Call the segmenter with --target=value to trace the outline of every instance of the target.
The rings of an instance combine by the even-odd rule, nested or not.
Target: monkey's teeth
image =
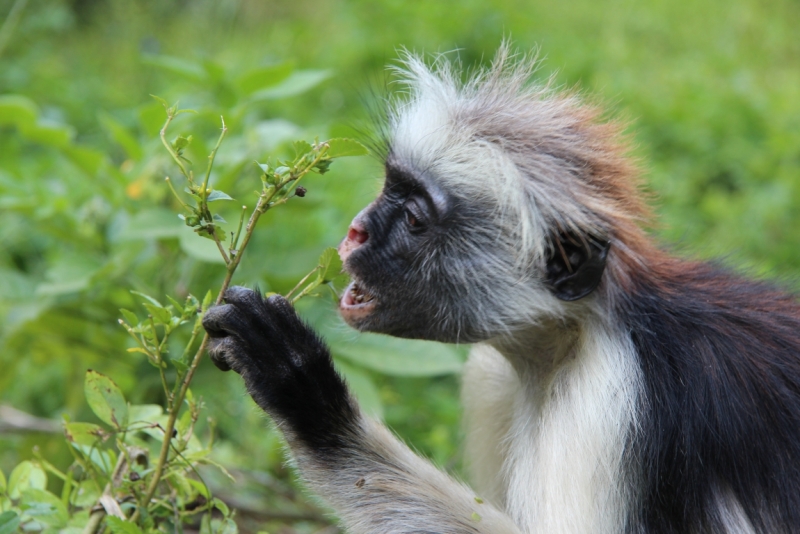
[[[366,292],[355,282],[350,289],[351,298],[354,303],[359,304],[373,300],[373,296]]]

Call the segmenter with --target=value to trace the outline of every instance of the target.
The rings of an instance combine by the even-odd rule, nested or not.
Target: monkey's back
[[[642,467],[646,479],[640,517],[632,518],[631,526],[639,524],[648,532],[716,532],[749,523],[757,532],[800,532],[800,306],[795,297],[765,283],[745,279],[710,264],[675,261],[636,281],[635,290],[621,301],[620,312],[640,357],[645,387],[641,425],[635,437],[641,457],[630,459]]]

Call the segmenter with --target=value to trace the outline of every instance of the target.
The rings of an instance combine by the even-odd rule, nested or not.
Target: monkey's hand
[[[242,287],[232,287],[224,293],[225,304],[210,308],[203,317],[203,325],[210,337],[208,351],[213,362],[222,370],[233,370],[242,376],[249,392],[259,406],[277,421],[289,439],[298,439],[312,449],[341,447],[358,422],[358,408],[348,391],[342,379],[333,368],[329,350],[313,330],[298,317],[291,304],[281,296],[273,296],[266,299],[256,292]]]

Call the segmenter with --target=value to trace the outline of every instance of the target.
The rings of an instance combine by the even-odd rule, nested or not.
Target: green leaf
[[[132,290],[130,292],[135,295],[139,296],[146,299],[148,302],[155,306],[163,308],[164,306],[158,301],[152,297],[141,292],[140,292]]]
[[[383,405],[381,400],[379,391],[370,377],[364,372],[340,360],[335,360],[335,368],[343,375],[350,389],[356,397],[363,411],[368,415],[377,419],[383,419]]]
[[[67,510],[63,502],[56,496],[42,489],[32,488],[22,492],[20,499],[20,508],[27,515],[46,525],[54,527],[60,527],[65,526],[69,518]]]
[[[98,150],[74,144],[61,147],[62,152],[66,155],[71,162],[91,177],[95,177],[107,160],[105,154]]]
[[[214,528],[213,530],[215,534],[238,534],[238,528],[235,522],[230,518],[226,518],[218,522],[217,528]],[[212,520],[212,528],[215,522]]]
[[[0,468],[0,494],[2,494],[6,492],[7,486],[7,482],[4,474],[2,470]]]
[[[129,421],[132,423],[139,423],[143,422],[152,423],[156,422],[163,414],[163,410],[162,406],[154,404],[147,404],[145,405],[131,405],[129,408]]]
[[[132,522],[113,516],[106,516],[106,524],[111,532],[114,534],[143,534],[139,526]]]
[[[130,159],[137,161],[141,159],[143,154],[142,149],[138,141],[128,130],[125,126],[124,126],[108,113],[101,111],[98,115],[98,119],[102,127],[106,132],[108,136],[122,148]]]
[[[209,289],[203,299],[201,307],[202,310],[205,311],[211,306],[214,301],[214,298],[212,293]]]
[[[362,366],[393,376],[434,376],[457,373],[463,368],[463,359],[457,350],[446,345],[432,342],[402,339],[366,333],[353,342],[336,341],[331,345],[334,353]]]
[[[84,390],[88,404],[94,413],[104,422],[118,429],[128,426],[128,407],[121,390],[111,379],[93,370],[89,370],[86,374]]]
[[[242,94],[249,95],[258,90],[274,86],[288,78],[294,67],[289,63],[282,63],[282,64],[260,67],[247,71],[237,79],[234,83]]]
[[[47,477],[43,469],[29,461],[23,461],[14,468],[11,473],[8,482],[8,494],[13,499],[18,499],[23,491],[33,488],[38,489],[43,489],[46,487]]]
[[[208,239],[197,239],[192,231],[186,231],[180,237],[180,247],[188,256],[201,261],[212,263],[224,264],[224,261],[220,254],[219,250],[214,242]]]
[[[235,200],[224,192],[219,190],[213,190],[207,197],[207,202],[212,202],[220,200]]]
[[[294,149],[296,158],[298,158],[313,151],[313,147],[307,142],[302,140],[298,140],[293,143],[293,147]]]
[[[155,99],[158,102],[165,108],[163,109],[167,109],[170,107],[166,100],[158,96],[150,94],[151,98]]]
[[[2,95],[0,98],[0,124],[10,124],[21,128],[27,125],[31,125],[35,123],[39,115],[39,111],[38,107],[30,98],[20,95]]]
[[[0,514],[0,534],[14,534],[17,530],[20,524],[20,517],[13,511],[7,511]]]
[[[182,304],[176,301],[176,300],[169,296],[166,296],[167,299],[175,309],[176,311],[179,315],[183,315],[184,313],[184,308]]]
[[[250,97],[251,101],[267,100],[284,98],[301,94],[309,90],[331,76],[331,71],[325,70],[302,70],[293,73],[278,85],[254,92]]]
[[[229,508],[226,503],[224,503],[221,499],[217,498],[213,498],[213,503],[214,507],[218,509],[225,517],[229,517],[231,512]]]
[[[200,481],[189,478],[185,478],[186,482],[194,489],[196,493],[202,496],[207,499],[211,498],[210,490],[207,486]]]
[[[103,429],[98,425],[90,423],[78,422],[72,422],[64,424],[64,430],[67,441],[87,446],[95,446],[102,441],[104,433]]]
[[[137,316],[132,312],[126,309],[120,309],[120,311],[123,316],[125,320],[131,327],[135,327],[139,324],[139,320]]]
[[[59,147],[64,147],[71,141],[75,133],[73,128],[67,125],[55,123],[41,122],[23,127],[21,131],[24,137],[31,141],[45,145]]]
[[[144,307],[146,308],[157,324],[168,324],[172,316],[169,311],[165,308],[160,306],[156,306],[148,303],[144,303]]]
[[[178,153],[179,153],[184,149],[190,145],[192,139],[191,135],[187,137],[180,136],[176,138],[173,142],[173,146]]]
[[[318,264],[320,268],[318,272],[317,279],[320,283],[326,283],[332,280],[341,274],[343,265],[336,248],[330,247],[324,250],[320,257]]]
[[[161,69],[167,72],[175,74],[195,82],[202,82],[206,80],[207,76],[206,70],[198,63],[171,56],[163,55],[147,55],[142,58],[144,64],[151,65]],[[163,99],[153,96],[164,104],[166,108],[170,108]]]
[[[329,148],[327,155],[328,157],[333,158],[356,156],[368,155],[368,149],[358,141],[347,138],[335,138],[327,141]]]
[[[177,220],[173,211],[162,208],[154,208],[141,211],[128,220],[127,224],[124,229],[117,234],[113,240],[117,241],[175,238],[179,237],[183,231],[184,225]]]

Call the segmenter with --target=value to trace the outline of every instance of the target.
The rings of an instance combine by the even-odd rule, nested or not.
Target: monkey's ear
[[[588,295],[599,285],[606,265],[606,259],[610,245],[610,241],[588,236],[582,239],[571,233],[564,233],[553,237],[553,252],[546,265],[546,276],[545,281],[557,298],[566,301],[575,301]]]

